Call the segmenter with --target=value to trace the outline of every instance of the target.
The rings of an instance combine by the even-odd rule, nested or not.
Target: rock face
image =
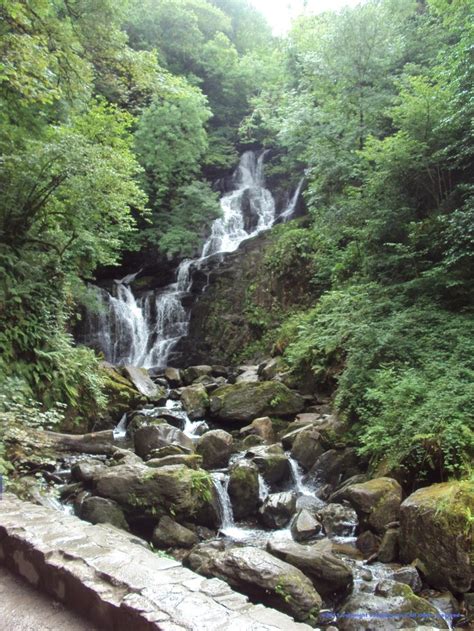
[[[259,492],[258,468],[252,463],[243,461],[233,466],[230,472],[230,477],[228,491],[232,506],[234,517],[237,519],[243,519],[255,514],[260,503]]]
[[[189,418],[193,420],[199,419],[204,417],[208,408],[209,401],[206,389],[203,384],[196,384],[182,389],[181,398],[184,408],[188,414]]]
[[[304,398],[296,392],[291,390],[279,382],[270,381],[268,382],[231,384],[220,387],[212,393],[210,407],[213,417],[223,422],[247,422],[259,417],[268,416],[285,416],[296,414],[304,408]]]
[[[135,450],[138,455],[145,460],[151,456],[153,451],[169,446],[175,445],[185,452],[189,453],[194,451],[194,446],[193,441],[180,430],[170,425],[164,423],[159,425],[144,426],[135,431],[134,436],[134,440]]]
[[[233,446],[233,436],[223,430],[212,430],[207,432],[199,438],[196,447],[197,453],[202,456],[204,469],[214,469],[227,467]]]
[[[383,478],[378,478],[362,483],[348,486],[338,494],[338,498],[347,500],[353,506],[362,524],[368,527],[378,533],[383,533],[387,525],[398,520],[400,512],[400,507],[402,496],[402,490],[398,482],[391,478]]]
[[[446,588],[453,592],[467,592],[471,590],[474,576],[473,559],[472,524],[469,518],[474,512],[474,485],[467,481],[436,484],[416,491],[403,502],[400,512],[400,553],[402,561],[409,563],[418,559],[420,563],[418,567],[430,584],[437,588]]]
[[[345,595],[351,590],[353,583],[353,574],[350,566],[340,559],[333,553],[331,543],[323,541],[310,545],[303,545],[295,542],[281,541],[271,541],[268,545],[268,551],[301,570],[304,574],[310,578],[316,590],[322,596],[333,600]]]
[[[160,522],[153,532],[152,541],[155,546],[167,548],[170,547],[175,547],[190,548],[198,543],[198,538],[196,534],[187,528],[179,524],[166,515],[160,519]]]
[[[322,601],[309,579],[298,569],[262,550],[251,547],[236,547],[224,550],[220,550],[215,547],[202,545],[193,549],[187,561],[192,569],[208,577],[214,576],[224,580],[232,586],[250,596],[290,614],[298,621],[314,621],[317,617]]]
[[[179,521],[187,521],[192,515],[198,524],[214,526],[217,520],[213,504],[213,486],[209,475],[203,470],[193,470],[181,465],[168,466],[153,468],[142,465],[121,465],[111,468],[105,473],[99,474],[94,480],[96,494],[116,501],[129,515],[145,515],[159,518],[172,512]]]

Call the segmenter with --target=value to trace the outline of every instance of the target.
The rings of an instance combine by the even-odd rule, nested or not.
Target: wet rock
[[[342,499],[347,500],[357,512],[361,525],[369,528],[378,533],[383,533],[387,525],[392,522],[398,520],[400,512],[400,507],[402,496],[402,490],[399,484],[396,480],[389,478],[377,478],[363,483],[348,486],[341,492],[337,495]]]
[[[71,470],[71,475],[73,480],[87,484],[91,483],[95,474],[97,474],[101,471],[103,471],[107,468],[105,464],[96,460],[90,459],[92,460],[83,460],[76,463],[72,465]]]
[[[199,540],[197,536],[194,532],[178,523],[169,517],[165,516],[160,519],[158,526],[154,529],[152,539],[152,544],[160,548],[178,547],[183,548],[190,548],[197,544]]]
[[[183,384],[180,370],[176,368],[170,367],[166,367],[164,375],[171,388],[180,388]]]
[[[194,446],[193,441],[180,430],[168,424],[162,424],[157,426],[144,426],[137,430],[134,435],[134,445],[137,455],[146,460],[151,457],[152,453],[155,450],[174,445],[189,453],[194,452]],[[153,453],[154,458],[158,456]]]
[[[146,426],[159,425],[166,423],[176,426],[181,427],[182,423],[181,418],[178,423],[176,421],[169,423],[165,418],[161,416],[157,412],[157,415],[145,414],[140,410],[139,412],[133,413],[127,426],[127,433],[130,438],[134,437],[136,431],[141,428]]]
[[[258,470],[255,464],[244,461],[240,461],[231,468],[228,490],[235,519],[243,519],[256,514],[260,502],[259,491],[259,477]]]
[[[167,466],[158,468],[152,468],[145,465],[118,465],[94,478],[94,487],[97,494],[115,501],[124,509],[127,515],[159,517],[173,513],[180,522],[191,518],[200,524],[213,527],[217,522],[217,517],[213,502],[213,485],[210,476],[203,470],[194,470],[182,465]]]
[[[181,400],[186,411],[191,420],[196,420],[205,416],[209,405],[209,400],[207,392],[205,388],[202,384],[196,384],[198,385],[189,386],[182,389],[181,396]]]
[[[392,573],[390,578],[395,581],[408,585],[416,595],[422,590],[422,582],[419,574],[416,568],[412,566],[406,566],[396,570]]]
[[[155,403],[166,400],[166,390],[165,388],[154,383],[151,379],[146,369],[128,365],[123,368],[124,374],[133,384],[140,394],[146,397],[150,402]]]
[[[267,548],[269,552],[300,569],[305,575],[309,577],[318,593],[325,598],[336,599],[349,593],[353,584],[353,575],[351,567],[335,555],[331,543],[325,540],[314,544],[304,545],[289,541],[269,541]]]
[[[203,467],[206,469],[214,469],[226,467],[233,449],[233,436],[223,430],[210,430],[200,437],[196,445],[196,452],[203,457]]]
[[[128,525],[123,512],[119,505],[115,501],[99,497],[91,496],[84,499],[79,505],[79,516],[83,519],[93,524],[102,524],[107,523],[121,529],[128,530]]]
[[[427,582],[438,589],[446,588],[453,592],[469,592],[472,588],[473,573],[472,560],[472,525],[469,518],[474,512],[474,486],[470,481],[438,484],[420,489],[408,497],[402,504],[400,514],[400,555],[403,562],[410,563],[416,559]]]
[[[358,590],[353,592],[345,602],[339,611],[338,626],[341,631],[365,631],[372,629],[383,631],[394,631],[392,629],[413,628],[418,620],[424,630],[428,625],[438,629],[444,629],[448,628],[435,608],[427,601],[415,595],[408,585],[386,580],[377,585],[376,592]]]
[[[269,447],[263,446],[253,448],[247,452],[246,457],[252,460],[256,465],[265,481],[271,485],[276,485],[288,481],[291,475],[291,468],[287,457],[284,453],[282,448],[278,445],[273,445]]]
[[[175,465],[184,465],[193,469],[198,469],[202,467],[203,458],[197,454],[176,454],[174,455],[170,455],[159,458],[155,458],[149,459],[146,463],[147,466],[156,468],[164,466]]]
[[[208,577],[217,577],[256,600],[290,614],[298,621],[313,620],[317,617],[321,606],[321,599],[308,578],[298,569],[263,550],[252,547],[235,547],[223,550],[206,544],[201,544],[192,550],[187,561],[192,569]]]
[[[377,555],[378,560],[384,563],[389,563],[397,561],[399,557],[399,530],[396,528],[388,528],[384,534]]]
[[[357,514],[351,507],[338,504],[330,503],[325,506],[318,512],[318,516],[321,521],[326,535],[330,537],[337,536],[353,536],[358,524]]]
[[[310,469],[315,463],[319,457],[323,454],[325,450],[322,444],[320,433],[315,428],[311,427],[300,432],[296,435],[291,451],[291,456],[306,470]]]
[[[300,412],[304,405],[304,399],[296,392],[291,390],[279,382],[266,382],[229,384],[217,389],[211,396],[211,414],[220,421],[245,422],[264,416],[286,416]]]
[[[318,496],[325,500],[331,494],[340,483],[352,476],[360,473],[359,466],[359,461],[355,449],[351,448],[341,449],[342,450],[331,449],[322,454],[318,459],[307,475],[305,479],[308,483],[312,483],[316,485],[327,485],[323,492],[318,492]],[[341,501],[339,499],[332,501]]]
[[[253,420],[251,424],[245,427],[240,430],[241,436],[256,435],[262,438],[264,442],[271,444],[275,441],[275,437],[273,427],[273,423],[269,417],[261,417]]]
[[[271,493],[265,500],[259,511],[260,516],[263,524],[269,528],[278,529],[287,526],[296,510],[296,501],[297,495],[293,492]]]
[[[181,371],[182,380],[185,385],[189,385],[199,378],[205,376],[212,375],[212,367],[205,365],[200,365],[198,366],[192,366],[185,369]]]
[[[307,509],[302,509],[295,515],[290,528],[292,537],[295,542],[305,542],[313,539],[321,533],[322,529],[322,525],[311,511]]]
[[[369,558],[378,552],[381,540],[379,536],[372,532],[367,530],[360,534],[357,539],[356,544],[357,549],[361,551],[365,558]]]

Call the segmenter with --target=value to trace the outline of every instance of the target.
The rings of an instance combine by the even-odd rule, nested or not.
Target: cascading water
[[[213,255],[235,251],[243,240],[253,237],[272,226],[275,220],[275,203],[271,192],[265,188],[264,171],[265,150],[258,156],[252,151],[247,151],[242,156],[233,177],[234,190],[222,197],[220,201],[222,216],[213,222],[210,235],[203,247],[201,257],[195,260],[185,259],[178,268],[175,282],[158,292],[149,292],[137,299],[133,293],[131,285],[138,274],[130,274],[115,283],[112,292],[94,287],[101,307],[98,313],[87,313],[82,342],[102,352],[107,360],[116,365],[127,364],[148,368],[166,366],[171,353],[180,339],[187,334],[190,314],[183,306],[182,300],[191,287],[191,271],[199,268],[204,260]],[[287,219],[292,215],[303,182],[301,182],[287,209],[279,216]]]

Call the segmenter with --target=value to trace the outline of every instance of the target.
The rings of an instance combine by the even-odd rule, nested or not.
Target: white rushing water
[[[224,195],[220,201],[222,216],[213,222],[210,235],[203,248],[199,259],[182,261],[177,270],[175,282],[159,291],[151,291],[139,297],[135,296],[131,285],[140,271],[115,281],[111,292],[94,287],[100,306],[98,313],[87,312],[82,342],[103,352],[106,360],[116,365],[127,364],[148,368],[166,366],[171,353],[180,339],[188,333],[190,311],[183,308],[182,299],[191,289],[193,269],[198,269],[204,260],[213,255],[236,251],[243,240],[253,237],[272,226],[275,221],[275,203],[271,192],[265,187],[264,170],[265,151],[258,156],[252,151],[247,151],[242,156],[233,177],[234,190]],[[287,208],[279,217],[288,220],[294,212],[303,182],[301,181]]]

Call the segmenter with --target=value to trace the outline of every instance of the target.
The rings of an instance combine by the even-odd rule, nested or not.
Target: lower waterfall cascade
[[[188,334],[190,311],[183,306],[183,299],[191,288],[193,271],[199,269],[204,261],[213,256],[235,251],[244,240],[254,237],[273,226],[276,221],[287,222],[294,213],[303,184],[301,179],[286,208],[277,217],[273,194],[265,187],[264,162],[267,151],[263,151],[258,155],[253,151],[247,151],[241,156],[239,164],[232,176],[233,190],[223,195],[220,201],[222,215],[213,222],[209,236],[204,244],[199,259],[184,259],[177,268],[175,282],[161,289],[147,292],[139,297],[134,295],[131,285],[141,271],[115,281],[111,292],[103,288],[92,286],[100,306],[97,312],[87,311],[81,343],[102,352],[106,360],[115,365],[127,364],[147,368],[166,366],[171,353],[181,338]]]

